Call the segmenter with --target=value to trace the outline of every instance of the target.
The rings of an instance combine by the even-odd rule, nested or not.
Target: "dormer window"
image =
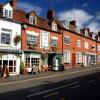
[[[88,30],[86,28],[85,32],[85,36],[88,37]]]
[[[3,16],[8,18],[12,18],[12,11],[5,9],[4,8],[3,15]]]
[[[29,22],[30,24],[34,24],[35,26],[36,22],[36,17],[34,16],[29,16]]]
[[[13,16],[13,9],[10,5],[9,3],[3,7],[3,17],[10,18],[14,17]]]
[[[52,29],[53,31],[57,31],[57,24],[56,23],[52,23]]]

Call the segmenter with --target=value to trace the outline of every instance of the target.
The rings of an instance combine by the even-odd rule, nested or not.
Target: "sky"
[[[91,32],[93,32],[97,33],[100,29],[100,0],[16,0],[18,1],[17,5],[19,9],[22,9],[26,11],[27,12],[31,12],[29,11],[35,10],[37,14],[38,15],[42,17],[46,18],[47,15],[46,15],[49,8],[53,8],[55,10],[56,14],[56,18],[60,20],[65,20],[67,21],[76,20],[78,28],[79,27],[86,27],[90,28]],[[4,4],[8,2],[9,1],[11,0],[0,0],[0,3],[4,3]]]

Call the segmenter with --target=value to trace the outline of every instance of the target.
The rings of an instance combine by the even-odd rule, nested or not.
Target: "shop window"
[[[64,51],[64,63],[70,63],[70,51]]]
[[[78,63],[82,63],[82,54],[81,53],[77,53],[76,56],[76,62]]]
[[[91,55],[91,63],[95,64],[96,62],[96,56],[95,55]]]

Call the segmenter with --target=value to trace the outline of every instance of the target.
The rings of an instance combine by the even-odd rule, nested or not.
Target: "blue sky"
[[[18,0],[18,5],[17,3],[18,8],[22,9],[28,12],[34,10],[36,11],[38,15],[43,17],[46,18],[46,13],[49,8],[53,8],[56,12],[56,17],[61,20],[65,20],[69,21],[75,19],[77,22],[77,26],[81,27],[86,26],[92,29],[90,30],[96,32],[99,30],[100,30],[100,0]],[[0,3],[5,3],[9,1],[10,0],[0,0]]]

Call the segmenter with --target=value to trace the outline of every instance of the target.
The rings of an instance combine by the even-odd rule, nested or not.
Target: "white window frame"
[[[11,40],[12,31],[7,29],[2,28],[1,31],[1,35],[5,33],[5,34],[9,34],[10,35],[10,39],[9,44],[5,43],[1,43],[1,39],[2,37],[0,35],[0,45],[3,45],[10,46],[11,42],[12,38]]]
[[[85,49],[89,49],[89,45],[88,42],[84,42],[84,45]]]
[[[27,33],[27,45],[32,44],[34,44],[36,47],[38,44],[38,36],[31,34],[29,34]],[[32,37],[28,37],[30,35]],[[30,43],[29,44],[29,42],[30,42]]]
[[[13,11],[12,10],[4,9],[3,10],[3,17],[10,18],[14,17],[13,16]]]
[[[81,47],[81,40],[77,40],[77,47]]]
[[[52,29],[53,31],[57,31],[57,24],[56,23],[52,23]]]
[[[78,64],[82,63],[82,53],[81,52],[77,52],[76,55],[76,63],[80,63]]]
[[[66,45],[70,45],[70,37],[69,36],[64,36],[64,44],[66,44]],[[67,41],[65,41],[65,37],[67,39]],[[68,42],[69,41],[69,42]]]
[[[97,50],[100,51],[100,46],[97,46]]]
[[[34,24],[35,26],[36,22],[36,16],[29,16],[29,22],[30,24]]]
[[[71,63],[71,56],[70,51],[64,51],[64,63]]]

